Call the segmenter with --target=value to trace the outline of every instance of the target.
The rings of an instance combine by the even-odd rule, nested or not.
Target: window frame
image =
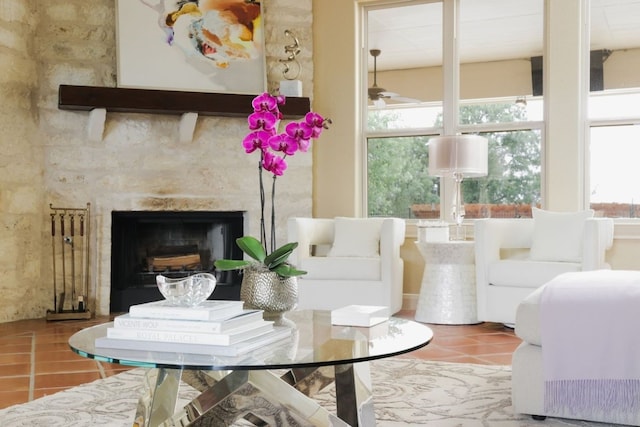
[[[362,184],[361,210],[368,216],[368,153],[369,139],[376,138],[423,136],[428,137],[446,134],[499,132],[536,130],[540,132],[541,138],[541,174],[540,178],[541,184],[540,193],[542,202],[544,201],[545,179],[545,120],[539,120],[502,123],[491,123],[471,125],[463,125],[459,123],[459,111],[462,104],[492,101],[513,102],[515,99],[495,98],[461,100],[459,93],[460,65],[455,33],[459,17],[460,0],[424,0],[390,1],[361,5],[363,28],[363,45],[361,58],[362,70],[362,115],[361,132]],[[443,125],[439,127],[430,127],[369,131],[368,126],[368,114],[369,110],[367,92],[368,80],[367,57],[369,48],[367,35],[368,27],[367,15],[370,10],[398,7],[414,4],[422,4],[442,2],[443,14],[443,51],[442,66],[445,89],[442,102],[425,103],[442,107]],[[451,178],[440,178],[440,196],[442,208],[440,214],[441,219],[448,218],[453,199],[453,183]],[[418,219],[408,217],[407,222],[416,223]],[[464,222],[475,221],[466,218]]]

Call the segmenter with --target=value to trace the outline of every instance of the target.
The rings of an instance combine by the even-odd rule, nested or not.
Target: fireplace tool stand
[[[53,310],[46,310],[46,320],[68,320],[91,319],[91,312],[88,306],[89,278],[90,207],[88,202],[85,208],[68,208],[54,207],[50,204],[52,258],[53,262],[52,276],[53,288]]]

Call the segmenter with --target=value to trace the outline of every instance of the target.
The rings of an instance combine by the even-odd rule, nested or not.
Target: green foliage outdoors
[[[410,217],[412,204],[436,204],[440,203],[437,185],[440,179],[428,175],[428,136],[372,138],[368,139],[367,155],[368,191],[368,212],[370,216],[394,216],[406,218]],[[540,202],[541,168],[541,134],[537,131],[524,130],[495,132],[481,134],[489,139],[489,177],[463,180],[463,191],[465,203],[502,204],[535,204]],[[510,104],[462,106],[460,113],[461,124],[506,123],[525,119],[523,111]],[[386,110],[383,114],[370,114],[369,125],[370,130],[385,129],[387,122],[397,119]],[[442,125],[440,116],[435,126]]]

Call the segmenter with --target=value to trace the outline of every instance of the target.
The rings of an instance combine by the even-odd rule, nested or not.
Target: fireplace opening
[[[244,212],[236,211],[113,211],[112,216],[111,281],[110,308],[111,313],[128,311],[131,305],[163,299],[156,285],[156,276],[160,274],[174,278],[185,277],[202,271],[216,275],[217,285],[210,299],[239,300],[241,278],[239,271],[216,271],[213,264],[218,259],[243,259],[243,254],[235,242],[244,232]]]

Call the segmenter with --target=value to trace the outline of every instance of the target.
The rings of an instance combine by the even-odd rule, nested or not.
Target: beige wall
[[[473,99],[503,97],[513,97],[514,101],[519,96],[532,96],[531,63],[529,59],[508,60],[483,63],[461,64],[461,86],[460,91],[462,99]],[[406,97],[415,98],[426,102],[442,100],[442,76],[440,67],[379,71],[377,77],[378,85]],[[603,64],[604,72],[604,89],[620,89],[640,87],[640,74],[633,71],[640,67],[640,49],[628,49],[614,52]],[[368,86],[372,85],[373,79],[373,73],[369,73],[369,79]]]

